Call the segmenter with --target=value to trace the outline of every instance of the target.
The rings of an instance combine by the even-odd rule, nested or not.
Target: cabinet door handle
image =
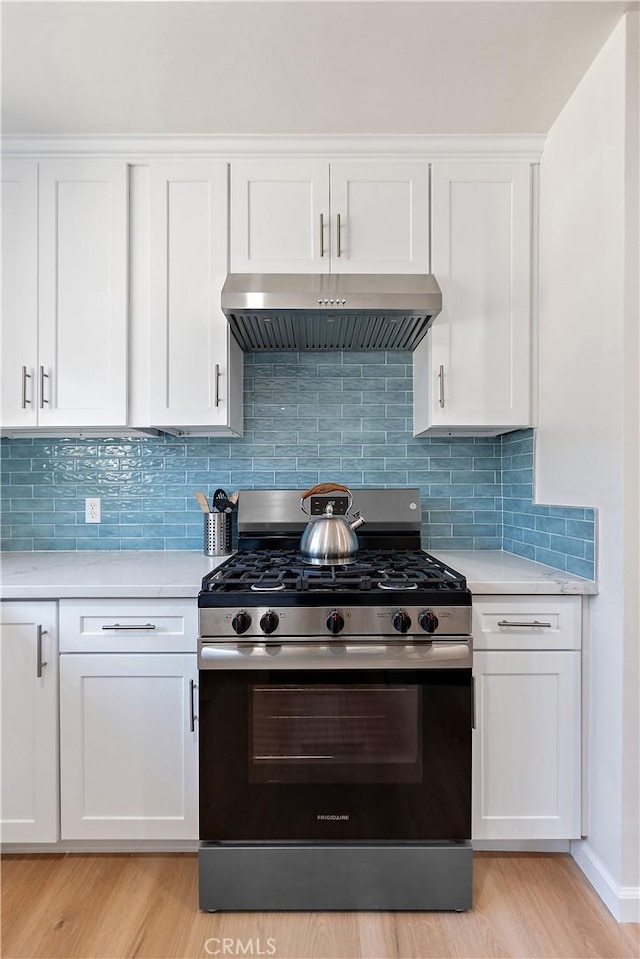
[[[220,368],[219,364],[215,364],[214,377],[214,406],[217,408],[220,402],[219,390]]]
[[[341,240],[341,214],[337,213],[337,257],[341,257],[342,253]]]
[[[27,372],[27,367],[22,365],[22,383],[21,406],[22,409],[26,409],[27,404],[31,405],[32,400],[27,398],[27,380],[31,380],[31,374]]]
[[[40,409],[44,409],[44,404],[49,404],[49,400],[45,398],[44,391],[45,379],[49,379],[49,374],[46,374],[44,370],[44,366],[40,365]]]
[[[101,630],[156,630],[156,625],[151,623],[143,624],[124,624],[114,623],[116,624],[102,625]]]
[[[497,625],[501,627],[527,627],[531,628],[535,627],[552,628],[552,624],[551,623],[535,621],[529,622],[511,622],[503,620],[498,622]]]
[[[195,724],[197,717],[195,713],[195,691],[197,686],[194,680],[190,680],[189,686],[190,690],[190,732],[194,733],[195,729]]]
[[[445,405],[444,382],[444,365],[440,365],[439,370],[439,405],[442,409]]]
[[[472,722],[472,729],[476,729],[476,677],[472,675],[471,692],[471,700]]]
[[[43,660],[43,636],[49,632],[40,625],[38,625],[37,628],[36,655],[36,666],[37,678],[42,678],[43,672],[43,668],[47,666],[47,662]]]
[[[324,242],[324,217],[323,213],[320,213],[320,257],[324,257],[325,253]]]

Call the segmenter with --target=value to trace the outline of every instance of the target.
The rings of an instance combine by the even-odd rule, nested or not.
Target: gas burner
[[[284,590],[286,588],[284,582],[280,582],[275,585],[269,585],[259,582],[251,584],[250,589],[255,592],[275,592]]]

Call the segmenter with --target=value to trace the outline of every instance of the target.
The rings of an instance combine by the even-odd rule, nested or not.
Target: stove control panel
[[[338,636],[342,638],[372,636],[377,638],[387,636],[397,639],[399,634],[409,637],[467,636],[471,634],[471,606],[388,606],[373,606],[247,607],[243,608],[203,607],[200,611],[200,637],[222,640],[233,636],[249,639],[274,635],[291,639]]]

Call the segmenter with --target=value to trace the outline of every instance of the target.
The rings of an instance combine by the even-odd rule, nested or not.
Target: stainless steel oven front
[[[369,636],[351,636],[345,642],[309,637],[260,642],[199,639],[200,691],[200,839],[205,843],[331,843],[462,842],[471,838],[471,740],[473,717],[472,658],[471,636],[440,636],[432,640],[410,636],[375,641]]]

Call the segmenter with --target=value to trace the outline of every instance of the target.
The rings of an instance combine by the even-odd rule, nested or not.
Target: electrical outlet
[[[99,497],[85,498],[85,523],[101,523],[101,501]]]

